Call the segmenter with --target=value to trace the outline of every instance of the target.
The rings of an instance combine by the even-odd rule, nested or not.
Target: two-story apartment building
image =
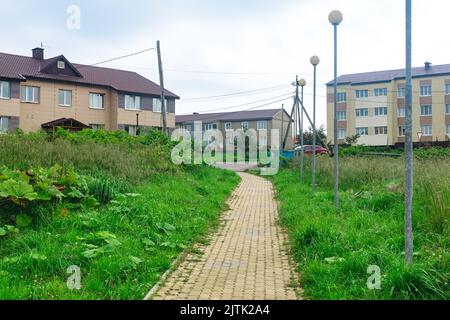
[[[374,146],[394,145],[404,143],[405,123],[405,69],[344,75],[338,78],[338,135],[339,143],[345,143],[345,138],[356,134],[360,135],[359,144]],[[449,141],[450,129],[450,65],[439,65],[433,66],[427,62],[424,67],[413,68],[413,142]],[[327,109],[328,141],[334,141],[334,97],[333,80],[327,84]]]
[[[269,147],[272,143],[271,130],[275,129],[279,130],[280,142],[280,148],[287,131],[288,133],[288,139],[285,148],[292,149],[293,145],[293,139],[292,126],[289,127],[289,122],[292,121],[289,114],[285,110],[279,109],[272,109],[270,110],[263,110],[243,111],[223,113],[203,114],[196,113],[191,115],[182,115],[176,116],[176,127],[183,128],[191,132],[194,131],[194,122],[202,122],[202,131],[213,130],[220,130],[224,138],[224,145],[233,144],[233,141],[226,141],[228,132],[230,132],[241,129],[253,129],[258,132],[267,131],[267,141],[262,140],[262,144],[266,143]]]
[[[161,99],[161,88],[153,82],[134,72],[71,63],[63,55],[48,59],[44,59],[44,49],[37,48],[32,51],[31,57],[0,53],[0,132],[11,132],[18,128],[26,132],[35,131],[47,126],[51,123],[57,123],[69,119],[95,129],[117,130],[122,129],[132,134],[136,133],[137,126],[158,128],[162,128]],[[165,93],[168,107],[167,123],[169,128],[175,128],[175,102],[179,97],[166,89]]]

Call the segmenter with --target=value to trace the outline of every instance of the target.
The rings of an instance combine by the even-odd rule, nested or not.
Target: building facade
[[[341,144],[345,143],[345,138],[356,134],[360,135],[358,144],[373,146],[391,146],[405,142],[405,70],[396,70],[345,75],[338,77],[338,115],[338,140]],[[413,142],[449,141],[450,129],[450,65],[441,65],[433,66],[427,62],[424,67],[413,68]],[[334,141],[334,95],[333,80],[327,84],[327,111],[328,141]]]
[[[76,64],[72,64],[63,55],[44,60],[44,50],[40,48],[35,48],[31,57],[22,56],[0,53],[0,132],[12,132],[19,128],[26,132],[41,130],[43,125],[59,119],[73,119],[95,129],[115,130],[122,129],[132,134],[136,133],[138,127],[162,128],[161,99],[161,90],[158,85],[134,72]],[[175,128],[175,101],[180,97],[166,90],[167,119],[168,127]]]
[[[191,132],[194,131],[195,122],[202,122],[202,131],[213,130],[220,130],[224,138],[223,146],[229,144],[233,144],[233,140],[227,141],[227,133],[233,132],[240,129],[254,129],[257,133],[266,132],[267,140],[259,140],[261,144],[272,145],[271,129],[275,129],[279,130],[279,145],[282,146],[286,133],[288,133],[285,149],[292,149],[293,145],[292,125],[289,130],[290,115],[285,111],[281,109],[268,110],[246,111],[224,113],[206,114],[197,114],[176,116],[176,127],[183,128]]]

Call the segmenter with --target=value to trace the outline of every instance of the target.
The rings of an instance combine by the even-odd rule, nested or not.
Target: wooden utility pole
[[[167,134],[168,133],[167,128],[167,116],[165,98],[164,80],[163,69],[162,59],[161,54],[160,42],[158,39],[157,44],[158,61],[159,73],[160,80],[161,96],[161,107],[163,126],[163,132]]]

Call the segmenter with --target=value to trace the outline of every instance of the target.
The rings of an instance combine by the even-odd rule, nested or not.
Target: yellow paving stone
[[[270,182],[262,178],[244,173],[239,173],[242,179],[241,183],[230,198],[228,203],[230,210],[223,215],[220,230],[208,237],[208,245],[197,245],[196,249],[204,254],[190,253],[176,270],[171,274],[157,294],[153,299],[158,300],[294,300],[299,298],[295,290],[291,287],[292,279],[299,279],[297,275],[290,264],[290,260],[287,245],[287,236],[278,224],[278,212],[277,205],[274,199],[274,189]]]

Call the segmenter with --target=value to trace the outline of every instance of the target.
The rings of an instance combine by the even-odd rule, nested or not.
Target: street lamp
[[[301,182],[303,182],[304,176],[304,114],[303,107],[301,108],[300,119],[300,126],[301,144],[300,165],[300,174]],[[299,80],[299,84],[301,87],[301,99],[303,105],[304,101],[303,103],[304,96],[304,88],[306,85],[306,81],[305,79],[301,79]]]
[[[343,14],[337,10],[333,10],[329,15],[329,22],[333,25],[334,29],[334,189],[335,205],[336,209],[339,209],[339,157],[338,134],[337,109],[337,28],[339,24],[343,21]]]
[[[316,129],[316,90],[317,66],[320,62],[320,60],[318,56],[315,55],[311,57],[310,61],[314,68],[314,79],[313,106],[313,148],[312,169],[312,191],[314,194],[316,184],[315,180],[316,176],[316,134],[317,136]]]

